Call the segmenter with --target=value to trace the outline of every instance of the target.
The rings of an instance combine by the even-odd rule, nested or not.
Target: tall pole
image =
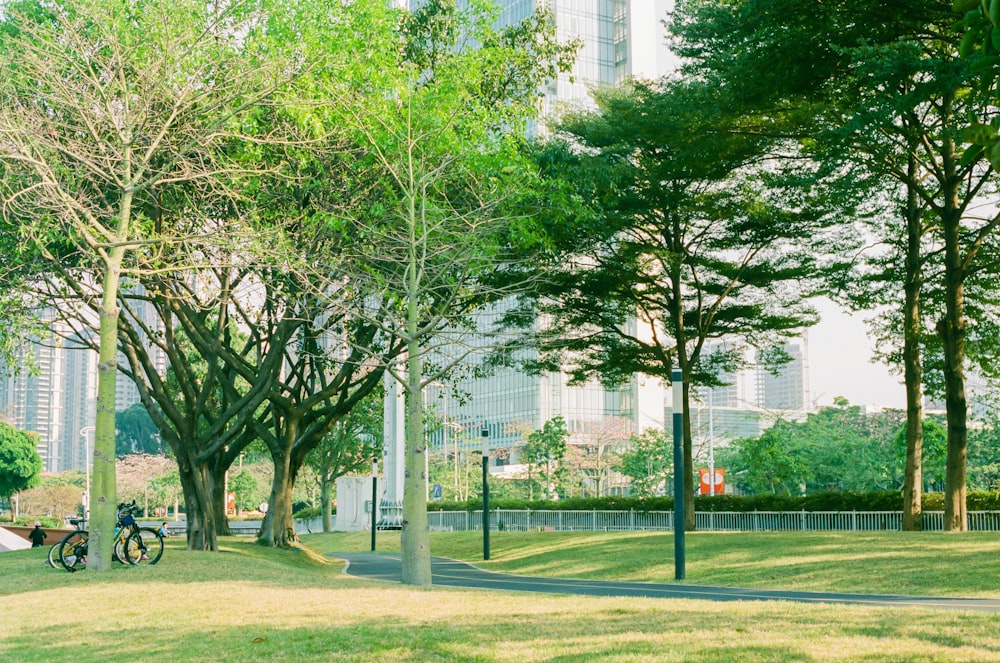
[[[490,533],[489,504],[488,468],[489,462],[489,432],[488,427],[484,424],[481,432],[482,442],[482,477],[483,499],[483,515],[482,519],[483,535],[483,560],[490,560],[490,548],[489,537]]]
[[[709,430],[709,470],[710,496],[714,496],[716,483],[715,475],[714,452],[714,432],[713,423],[714,419],[713,406],[713,393],[714,389],[710,387],[708,393]]]
[[[373,463],[371,513],[371,552],[375,552],[376,548],[376,536],[377,524],[378,502],[377,480],[378,470],[378,461],[374,459]]]
[[[682,581],[685,577],[685,543],[684,536],[685,500],[683,444],[683,378],[681,370],[675,368],[672,373],[673,409],[673,451],[674,473],[674,537],[675,579]]]

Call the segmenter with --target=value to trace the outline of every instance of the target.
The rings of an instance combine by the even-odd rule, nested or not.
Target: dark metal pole
[[[685,577],[685,493],[683,443],[683,378],[681,370],[675,368],[672,372],[673,406],[673,451],[674,473],[674,537],[675,579],[682,581]]]
[[[376,552],[377,510],[378,495],[377,488],[377,472],[378,464],[375,460],[373,463],[372,490],[371,513],[371,552]]]
[[[489,431],[485,424],[481,432],[482,440],[482,465],[483,511],[483,560],[490,560],[490,545],[489,541],[490,531],[489,504],[488,467],[489,463],[488,444]]]

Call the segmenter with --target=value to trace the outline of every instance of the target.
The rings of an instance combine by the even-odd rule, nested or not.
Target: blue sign
[[[442,497],[442,485],[438,483],[434,483],[436,484],[432,484],[431,491],[431,496],[433,500],[440,500]]]

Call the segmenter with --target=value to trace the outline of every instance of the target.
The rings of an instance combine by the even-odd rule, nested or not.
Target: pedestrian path
[[[1000,612],[1000,599],[987,599],[793,591],[720,587],[677,583],[649,583],[533,577],[485,571],[465,562],[445,558],[431,557],[432,584],[440,586],[543,593],[709,600],[718,601],[766,601],[779,600],[809,603],[852,604],[885,607],[912,607]],[[327,553],[329,557],[346,560],[345,572],[351,576],[401,583],[402,567],[399,554],[363,553]]]

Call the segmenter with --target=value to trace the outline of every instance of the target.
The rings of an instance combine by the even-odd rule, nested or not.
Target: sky
[[[873,344],[866,334],[865,315],[845,312],[828,300],[823,299],[816,302],[822,321],[808,331],[808,352],[810,388],[810,399],[819,406],[830,405],[835,397],[842,396],[855,405],[903,408],[905,403],[905,394],[900,375],[891,374],[889,368],[884,365],[871,362]]]

